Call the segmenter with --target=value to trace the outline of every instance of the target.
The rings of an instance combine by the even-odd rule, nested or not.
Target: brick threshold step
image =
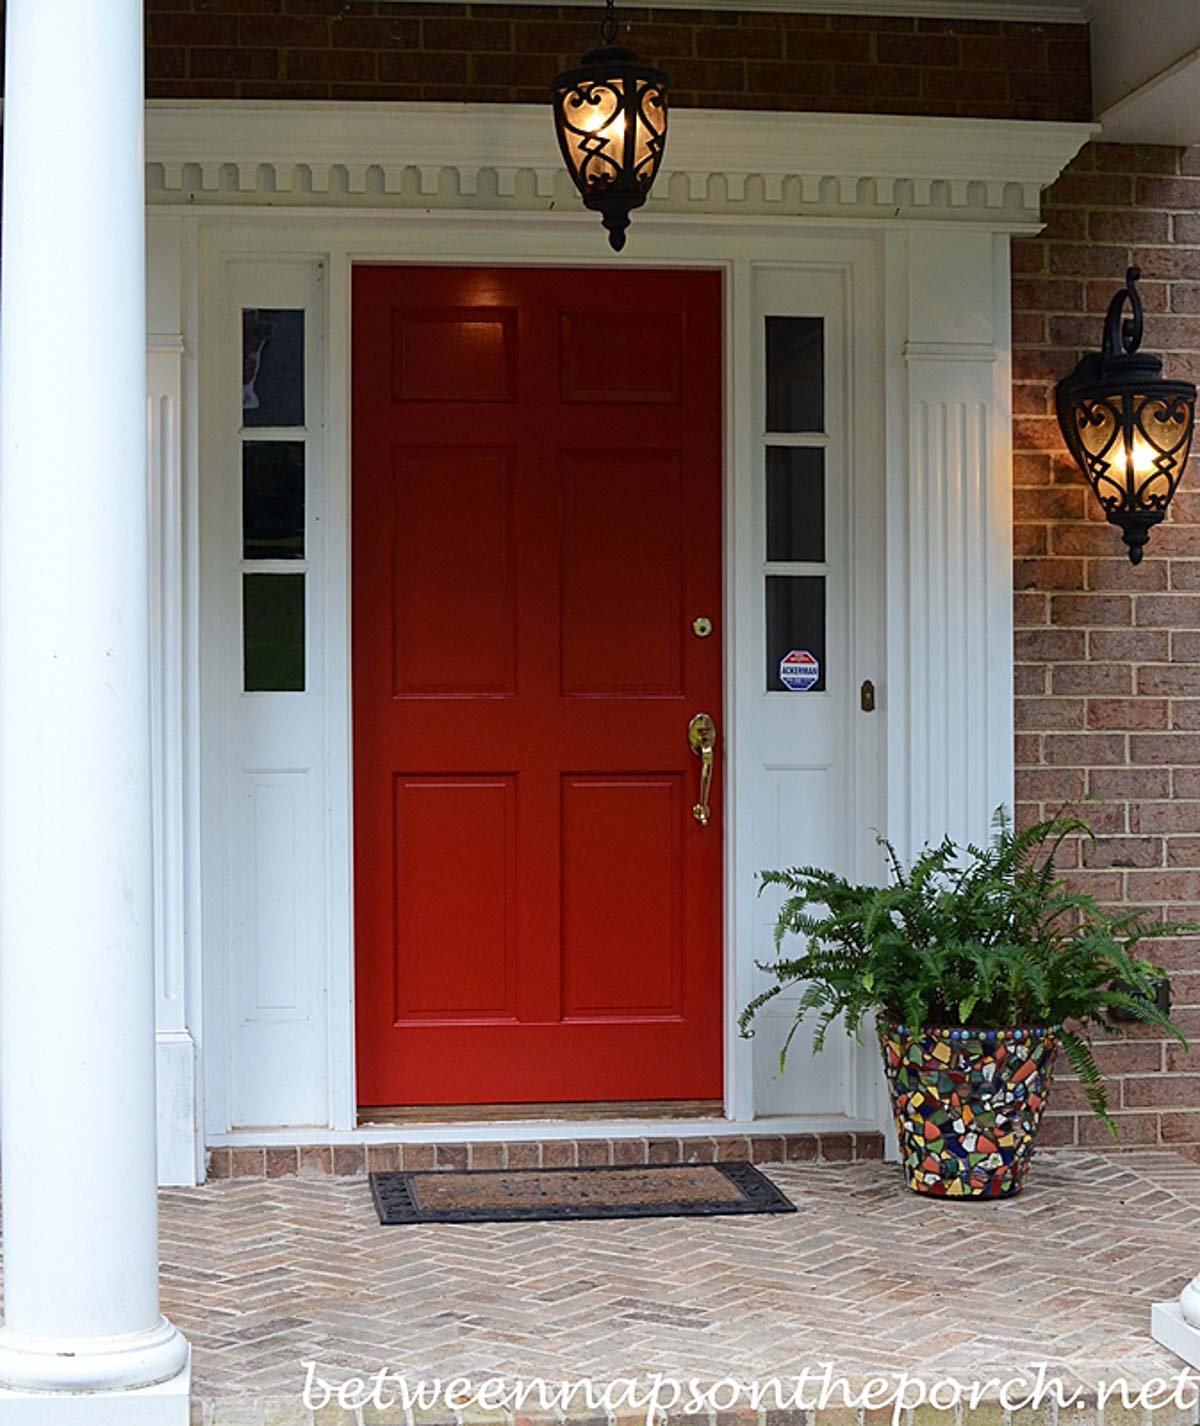
[[[350,1177],[378,1171],[449,1169],[514,1169],[641,1164],[679,1164],[744,1160],[757,1164],[803,1163],[810,1164],[877,1161],[883,1159],[883,1136],[877,1132],[807,1134],[550,1139],[539,1141],[351,1144],[238,1147],[216,1146],[207,1152],[207,1179],[212,1180],[334,1175]]]

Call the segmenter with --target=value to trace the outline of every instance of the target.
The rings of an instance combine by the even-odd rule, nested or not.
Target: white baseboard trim
[[[197,1127],[196,1047],[188,1031],[160,1031],[156,1036],[157,1113],[157,1153],[158,1181],[160,1186],[193,1186],[203,1181],[203,1164]]]

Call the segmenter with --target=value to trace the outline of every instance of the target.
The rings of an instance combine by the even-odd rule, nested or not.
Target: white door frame
[[[856,870],[873,864],[872,825],[889,832],[904,853],[931,834],[980,835],[993,806],[1012,797],[1007,239],[1032,227],[1038,193],[1088,133],[1084,126],[960,124],[955,175],[942,181],[917,172],[923,162],[950,165],[943,121],[898,121],[908,147],[899,163],[895,120],[843,120],[825,116],[709,115],[689,135],[704,140],[704,171],[667,174],[664,201],[637,215],[629,258],[639,266],[718,267],[726,282],[726,710],[726,1120],[687,1124],[692,1132],[730,1132],[753,1123],[753,1046],[735,1035],[736,1010],[756,987],[754,910],[741,883],[754,880],[744,789],[740,658],[761,659],[734,634],[762,571],[743,568],[752,437],[752,283],[756,268],[835,272],[846,285],[854,461],[875,466],[878,505],[868,514],[885,527],[887,588],[864,603],[886,627],[886,664],[865,644],[854,651],[855,677],[875,679],[882,717],[861,725],[866,735],[886,723],[886,747],[865,746],[856,767],[881,767],[878,820],[870,818],[869,777],[858,782]],[[529,118],[516,106],[472,118],[472,184],[459,148],[457,195],[444,194],[458,116],[426,115],[429,133],[443,133],[436,165],[401,164],[390,191],[388,163],[351,170],[330,157],[328,112],[361,106],[324,106],[320,136],[301,131],[314,106],[299,106],[295,153],[325,151],[295,204],[267,206],[289,166],[254,132],[253,106],[222,106],[230,133],[214,130],[214,106],[168,106],[166,136],[148,146],[159,205],[151,209],[152,246],[174,277],[151,276],[153,331],[183,335],[182,509],[195,512],[198,474],[215,456],[199,403],[217,380],[211,310],[232,258],[325,262],[326,606],[327,831],[333,873],[327,987],[328,1047],[325,1114],[309,1125],[229,1133],[226,1007],[213,938],[208,939],[200,1015],[201,914],[211,917],[212,867],[201,906],[183,898],[187,1029],[203,1055],[204,1112],[186,1125],[190,1144],[242,1143],[366,1140],[387,1135],[354,1128],[348,560],[349,276],[353,260],[550,265],[608,261],[595,220],[569,207],[531,214],[558,181],[553,170],[519,162]],[[163,734],[185,743],[184,767],[194,767],[202,698],[193,645],[198,633],[198,530],[190,525],[178,590],[193,682],[178,721]],[[774,1118],[771,1132],[878,1127],[884,1104],[873,1075],[850,1084],[846,1111],[835,1119]],[[646,1124],[454,1126],[454,1138],[671,1132],[660,1120]],[[722,193],[713,199],[714,150],[745,161],[757,138],[787,172],[756,177],[725,163]],[[192,864],[199,844],[199,811],[182,796]],[[500,125],[491,167],[479,117]],[[840,143],[847,169],[826,180],[831,150]],[[811,171],[793,179],[797,134]],[[965,651],[980,677],[951,678]],[[405,1138],[445,1137],[445,1128],[413,1129]],[[801,209],[784,218],[762,209],[776,202]],[[410,177],[426,211],[404,202]],[[336,202],[319,195],[346,171]],[[181,1138],[178,1100],[166,1136]],[[243,156],[256,143],[274,167]],[[899,196],[909,200],[906,214],[885,206]],[[419,106],[395,106],[410,121]],[[285,120],[272,108],[271,133]]]

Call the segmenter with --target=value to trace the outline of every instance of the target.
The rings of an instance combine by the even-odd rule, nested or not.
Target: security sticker
[[[820,664],[813,654],[805,650],[792,650],[780,661],[779,674],[780,680],[786,689],[792,691],[810,691],[820,679]]]

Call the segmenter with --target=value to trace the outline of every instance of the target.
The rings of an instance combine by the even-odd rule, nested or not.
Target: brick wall
[[[1047,195],[1044,235],[1014,243],[1015,569],[1018,803],[1023,820],[1075,803],[1097,833],[1097,843],[1071,848],[1075,881],[1108,905],[1144,905],[1170,919],[1200,919],[1200,459],[1193,457],[1167,523],[1155,530],[1140,568],[1130,566],[1118,530],[1098,518],[1098,505],[1064,448],[1053,412],[1053,383],[1072,367],[1082,349],[1099,347],[1104,310],[1131,262],[1142,267],[1147,349],[1166,354],[1165,373],[1200,380],[1200,150],[1092,144]],[[1172,1144],[1200,1159],[1200,1052],[1190,1056],[1140,1026],[1103,1050],[1125,1145]],[[1171,973],[1180,1025],[1200,1042],[1200,941],[1182,939],[1152,948]],[[1089,1145],[1103,1143],[1108,1135],[1083,1112],[1079,1086],[1065,1081],[1056,1087],[1052,1140]]]
[[[1087,34],[1081,26],[630,8],[622,7],[623,39],[669,71],[675,105],[1077,120],[1090,118]],[[596,44],[601,7],[340,3],[335,0],[147,0],[147,85],[151,97],[191,97],[545,102],[550,78]]]

